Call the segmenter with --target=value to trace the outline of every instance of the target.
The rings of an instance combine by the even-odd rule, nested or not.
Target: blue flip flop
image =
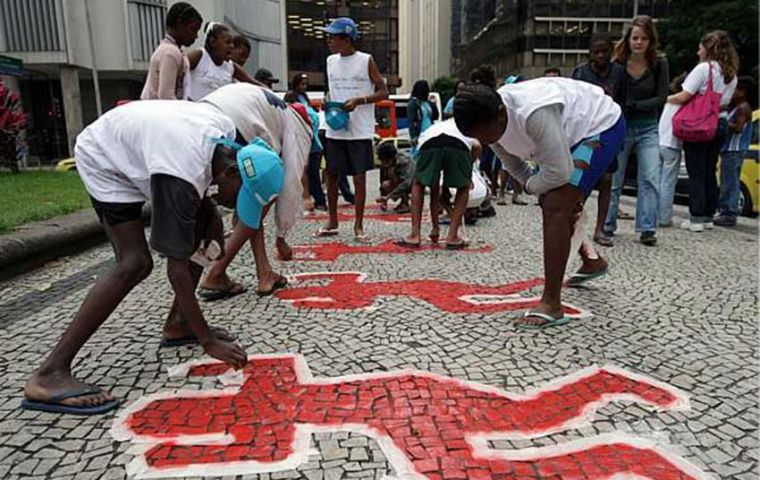
[[[586,273],[575,273],[568,279],[567,284],[568,287],[572,287],[579,286],[589,281],[607,274],[609,269],[605,269],[600,271],[592,273],[584,274]]]
[[[21,408],[27,410],[44,411],[42,412],[79,415],[93,415],[102,414],[114,409],[118,406],[119,401],[115,399],[96,406],[72,406],[61,404],[61,400],[89,395],[102,392],[100,388],[95,386],[90,386],[86,388],[65,392],[61,394],[53,396],[45,401],[41,401],[25,399],[21,402]]]
[[[529,330],[540,330],[546,328],[563,325],[567,323],[571,320],[567,315],[560,318],[555,318],[550,315],[538,312],[529,311],[525,311],[524,317],[538,317],[545,321],[545,323],[535,325],[531,324],[519,323],[517,324],[518,328]]]

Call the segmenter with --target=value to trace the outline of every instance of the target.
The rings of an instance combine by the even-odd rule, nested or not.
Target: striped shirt
[[[747,120],[741,132],[737,133],[730,133],[725,140],[722,150],[724,152],[730,152],[745,151],[749,150],[751,136],[752,122]],[[736,106],[729,114],[729,122],[733,123],[735,120],[739,112]]]

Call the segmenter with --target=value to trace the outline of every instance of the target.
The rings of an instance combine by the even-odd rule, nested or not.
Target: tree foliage
[[[670,2],[668,18],[661,21],[658,26],[666,46],[665,50],[668,57],[671,75],[675,76],[692,68],[698,61],[696,54],[701,36],[713,30],[725,30],[729,32],[737,48],[741,62],[740,69],[741,74],[748,74],[758,63],[758,0],[729,0],[725,1],[705,0],[674,0]]]

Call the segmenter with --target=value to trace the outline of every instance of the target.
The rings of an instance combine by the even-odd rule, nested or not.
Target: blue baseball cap
[[[243,184],[238,194],[236,211],[239,218],[246,226],[256,229],[260,228],[263,208],[277,198],[281,193],[284,182],[284,169],[283,162],[277,153],[262,139],[257,137],[248,145],[240,149],[237,154],[237,162]]]
[[[346,17],[340,17],[335,19],[326,27],[318,29],[332,35],[345,35],[350,37],[352,41],[356,41],[358,34],[358,30],[356,24],[353,19]]]

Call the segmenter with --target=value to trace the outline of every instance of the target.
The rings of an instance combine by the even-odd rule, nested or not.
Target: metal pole
[[[639,0],[634,0],[633,11],[633,16],[634,18],[638,16],[638,14]]]
[[[98,117],[102,115],[102,106],[99,81],[94,44],[93,36],[90,18],[89,4],[88,0],[83,0],[85,9],[86,23],[89,40],[90,51],[92,67],[92,72],[95,95],[97,115]]]

